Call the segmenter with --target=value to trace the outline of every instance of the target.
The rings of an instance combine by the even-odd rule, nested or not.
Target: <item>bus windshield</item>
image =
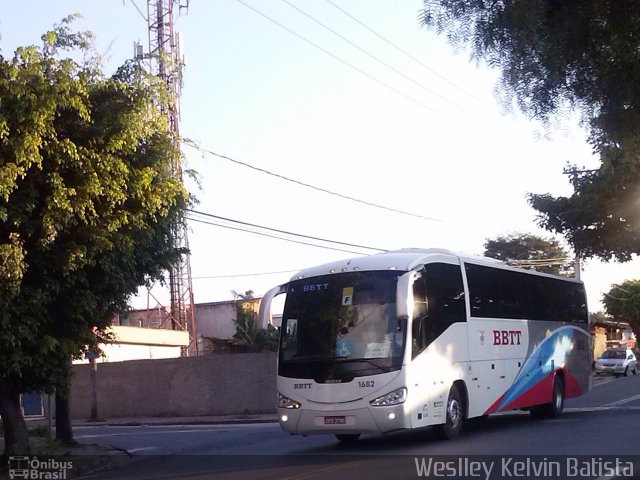
[[[346,381],[350,378],[395,370],[401,367],[406,335],[406,324],[396,319],[396,289],[397,277],[403,272],[393,271],[375,271],[371,272],[353,272],[329,275],[294,281],[289,284],[283,314],[279,364],[279,374],[299,378],[314,378],[318,381]]]

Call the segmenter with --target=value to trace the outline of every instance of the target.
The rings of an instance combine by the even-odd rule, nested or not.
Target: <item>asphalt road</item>
[[[430,430],[402,433],[384,436],[365,436],[354,446],[341,444],[332,436],[292,436],[281,431],[277,424],[113,427],[86,427],[75,429],[77,441],[112,446],[128,450],[133,457],[127,466],[92,476],[95,480],[111,478],[133,479],[206,478],[260,479],[271,478],[297,480],[338,479],[418,478],[429,464],[423,463],[431,458],[442,461],[441,469],[433,478],[571,478],[564,470],[556,477],[554,467],[567,469],[566,459],[576,458],[575,462],[591,461],[580,471],[575,463],[570,473],[581,474],[577,478],[598,478],[602,480],[615,477],[607,462],[614,459],[634,462],[635,468],[618,471],[622,478],[640,478],[640,443],[637,436],[640,423],[640,375],[616,379],[598,379],[588,396],[567,401],[565,415],[558,419],[536,420],[523,411],[492,416],[485,421],[470,423],[461,437],[454,441],[439,441]],[[528,461],[540,462],[538,470],[523,471],[528,477],[515,475],[513,466]],[[487,477],[487,467],[492,461],[496,469]],[[504,461],[508,461],[506,471],[497,471]],[[466,464],[446,462],[463,460]]]

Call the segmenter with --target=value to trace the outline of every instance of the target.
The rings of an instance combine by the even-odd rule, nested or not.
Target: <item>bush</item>
[[[233,320],[236,327],[236,331],[229,343],[236,345],[244,345],[252,347],[257,351],[265,350],[277,352],[279,341],[279,331],[272,325],[268,325],[266,329],[258,329],[256,314],[251,310],[240,302],[236,302],[237,319]]]

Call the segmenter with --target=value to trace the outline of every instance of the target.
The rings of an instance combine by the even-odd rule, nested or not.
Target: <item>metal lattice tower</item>
[[[169,127],[176,141],[179,142],[179,102],[183,80],[182,75],[184,60],[181,52],[179,35],[175,32],[173,18],[174,6],[180,10],[188,8],[189,0],[147,0],[147,13],[149,40],[149,55],[151,71],[167,84],[169,95],[169,102],[161,107],[168,119]],[[190,347],[182,349],[182,356],[198,354],[190,261],[189,254],[185,254],[171,269],[169,273],[171,329],[189,331]],[[188,243],[186,219],[182,220],[174,225],[172,235],[175,248],[188,250]],[[182,182],[182,170],[181,159],[177,158],[172,167],[172,174]]]

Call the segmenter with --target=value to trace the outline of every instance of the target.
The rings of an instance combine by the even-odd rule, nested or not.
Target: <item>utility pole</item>
[[[184,65],[184,58],[181,51],[180,38],[174,27],[174,8],[177,7],[179,12],[188,9],[189,0],[147,0],[147,16],[149,40],[149,55],[151,72],[164,81],[169,93],[169,101],[161,107],[168,120],[169,129],[179,147],[179,102],[183,81],[182,72]],[[198,346],[196,333],[191,271],[189,254],[185,252],[171,269],[169,273],[171,328],[189,332],[189,347],[182,349],[182,356],[198,355]],[[188,252],[189,247],[187,233],[186,219],[182,218],[173,227],[172,235],[174,248]],[[177,158],[172,167],[172,174],[182,182],[182,171],[181,158]]]

